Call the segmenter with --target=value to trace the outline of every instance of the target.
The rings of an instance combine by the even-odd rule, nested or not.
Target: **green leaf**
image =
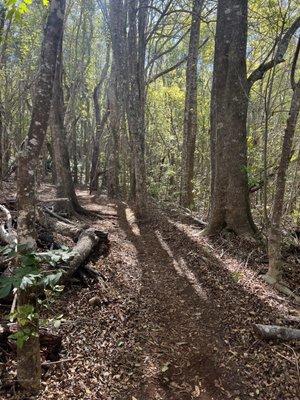
[[[23,290],[25,290],[29,287],[34,285],[36,282],[35,276],[33,275],[28,275],[23,277],[20,284],[20,288]]]
[[[9,336],[11,339],[15,340],[18,348],[22,348],[23,347],[25,342],[29,339],[30,335],[30,331],[28,331],[24,329],[25,330],[21,330]]]
[[[12,283],[8,281],[9,282],[3,283],[5,282],[0,283],[0,298],[3,298],[7,297],[10,293],[12,289]]]
[[[58,273],[48,275],[44,278],[43,279],[43,284],[46,286],[51,286],[49,287],[54,288],[57,284],[62,276],[63,272],[61,271],[56,272]]]
[[[21,260],[22,266],[27,267],[32,267],[37,266],[39,262],[35,255],[35,254],[30,253],[21,256]]]

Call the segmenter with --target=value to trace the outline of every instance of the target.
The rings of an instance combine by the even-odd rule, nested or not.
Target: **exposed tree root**
[[[262,279],[267,283],[274,287],[277,291],[290,297],[294,299],[297,304],[300,304],[300,297],[295,294],[295,293],[282,283],[278,282],[279,281],[268,274],[266,274],[262,276]]]

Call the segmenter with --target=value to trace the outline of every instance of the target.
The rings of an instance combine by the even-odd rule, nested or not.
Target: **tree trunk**
[[[94,192],[93,191],[97,192],[99,188],[99,172],[100,174],[99,167],[100,146],[100,142],[103,135],[105,126],[107,122],[108,118],[110,114],[110,109],[107,109],[100,120],[96,121],[96,134],[93,141],[92,161],[91,165],[90,178],[90,193]]]
[[[283,140],[281,156],[279,167],[278,169],[275,194],[272,217],[270,227],[268,247],[269,261],[269,268],[267,274],[270,278],[276,281],[280,280],[281,274],[281,222],[282,218],[285,192],[286,182],[286,176],[290,161],[294,136],[300,109],[300,80],[295,86],[286,127]]]
[[[3,142],[3,111],[2,98],[2,94],[0,90],[0,188],[2,188],[3,172],[3,153],[4,149]],[[3,37],[5,21],[6,16],[6,12],[5,8],[3,4],[0,4],[0,36],[1,52],[0,67],[0,71],[2,70],[3,64],[4,52],[5,48],[5,44],[3,44]]]
[[[181,184],[180,199],[180,204],[185,207],[190,207],[193,203],[193,188],[194,166],[194,158],[197,130],[197,78],[198,80],[197,66],[199,50],[200,24],[203,1],[201,0],[194,0],[192,20],[188,55],[186,73],[186,94],[185,103],[184,126],[183,138],[182,159]]]
[[[109,67],[110,55],[110,47],[107,48],[106,62],[103,68],[99,82],[94,90],[93,97],[95,114],[96,126],[96,132],[93,141],[92,162],[90,174],[90,194],[94,191],[98,191],[99,185],[99,166],[100,146],[100,142],[103,135],[105,125],[109,116],[109,110],[108,108],[101,118],[101,114],[99,96],[108,72]]]
[[[247,168],[247,145],[246,128],[248,103],[247,92],[246,64],[247,26],[247,11],[248,7],[247,0],[219,0],[218,9],[212,94],[211,109],[211,146],[212,168],[212,187],[210,223],[205,233],[214,235],[220,232],[224,227],[248,238],[253,238],[257,232],[251,216],[248,185]]]
[[[110,0],[110,23],[112,42],[114,60],[119,80],[120,94],[123,109],[126,111],[131,142],[133,171],[131,186],[135,185],[134,190],[135,201],[137,214],[140,216],[146,215],[147,205],[146,174],[145,157],[145,103],[146,99],[145,82],[145,57],[147,40],[146,39],[146,30],[149,0],[133,0],[129,2],[124,2],[120,0]],[[128,32],[127,29],[127,16],[128,18]]]
[[[108,155],[107,178],[107,184],[108,196],[111,198],[116,198],[120,195],[119,178],[119,152],[120,130],[120,123],[121,117],[120,113],[122,108],[119,100],[118,99],[118,80],[115,67],[113,64],[110,81],[110,86],[108,90],[108,100],[110,116],[109,123],[109,131],[110,135],[108,145]]]
[[[49,117],[58,49],[63,30],[63,23],[65,8],[65,0],[57,0],[51,2],[50,9],[44,32],[41,57],[40,73],[37,79],[36,88],[31,120],[28,135],[19,153],[17,190],[18,196],[18,240],[20,244],[26,244],[28,249],[36,249],[35,222],[35,175],[40,154],[46,133]],[[22,328],[30,328],[31,335],[24,345],[24,346],[18,349],[18,380],[21,386],[28,391],[35,392],[39,390],[40,386],[41,371],[38,318],[36,316],[33,321],[29,321],[28,325]],[[35,294],[20,290],[18,298],[18,308],[19,310],[24,306],[35,303]]]
[[[129,85],[127,108],[127,114],[129,130],[132,142],[133,160],[135,179],[135,196],[136,212],[139,217],[147,215],[147,193],[146,176],[145,153],[145,104],[146,100],[145,79],[145,63],[146,41],[146,32],[148,5],[148,0],[130,1],[128,8],[128,20],[129,24],[128,39],[128,61],[129,65],[128,69]]]
[[[57,197],[65,197],[69,199],[70,209],[66,210],[66,204],[58,204],[58,208],[63,208],[63,211],[69,211],[82,212],[82,209],[77,198],[74,186],[70,165],[70,160],[66,137],[64,122],[64,101],[62,83],[62,52],[63,38],[61,38],[57,59],[56,70],[54,82],[51,115],[50,123],[53,145],[53,152],[55,164],[57,193]]]

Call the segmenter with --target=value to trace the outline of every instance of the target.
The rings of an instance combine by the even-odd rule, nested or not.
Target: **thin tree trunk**
[[[145,63],[146,41],[147,8],[148,0],[140,0],[138,4],[137,0],[129,2],[128,15],[129,28],[128,37],[128,52],[131,56],[128,58],[129,66],[128,70],[129,82],[129,93],[127,105],[127,111],[128,125],[132,143],[133,159],[135,183],[135,202],[137,215],[141,217],[147,215],[147,195],[146,176],[145,153],[145,103],[146,99],[145,82]]]
[[[108,72],[110,59],[110,49],[108,46],[107,50],[106,61],[102,71],[101,76],[99,82],[95,88],[93,94],[93,98],[95,114],[96,126],[96,132],[93,141],[92,159],[90,175],[90,192],[98,191],[99,185],[99,165],[100,147],[100,143],[109,114],[109,110],[108,108],[101,118],[101,114],[99,96]]]
[[[108,157],[107,180],[107,186],[108,196],[112,198],[116,198],[120,195],[119,176],[119,152],[120,130],[120,124],[121,118],[120,113],[121,109],[121,105],[118,99],[118,81],[115,66],[113,65],[111,74],[110,83],[110,87],[108,90],[108,100],[110,116],[109,123],[109,127],[110,135],[108,145]]]
[[[134,172],[131,176],[131,190],[135,200],[137,215],[142,216],[146,214],[147,206],[146,174],[145,157],[145,103],[146,99],[145,82],[145,62],[146,46],[147,42],[146,37],[146,30],[149,0],[133,0],[129,2],[124,2],[120,0],[110,0],[110,25],[112,40],[113,54],[119,81],[119,91],[123,109],[126,110],[129,131],[130,135],[132,155],[132,167]],[[128,17],[128,33],[127,30],[127,15]]]
[[[2,94],[2,89],[0,89],[0,189],[2,188],[3,172],[3,153],[4,149],[3,142],[3,127],[4,129],[3,122],[3,115]],[[6,45],[3,41],[4,26],[5,24],[6,12],[5,8],[2,3],[0,6],[0,34],[1,52],[0,67],[0,71],[2,70],[3,66],[4,58],[4,54],[6,46]]]
[[[281,157],[279,167],[277,174],[276,188],[270,229],[268,246],[269,262],[269,267],[267,275],[271,280],[278,281],[281,275],[281,222],[282,218],[286,183],[286,176],[290,161],[292,150],[292,146],[298,117],[300,109],[300,80],[295,86],[286,127],[282,147]]]
[[[19,244],[25,244],[28,249],[36,249],[35,226],[35,175],[37,168],[39,157],[46,134],[50,111],[57,56],[59,45],[63,30],[63,23],[65,8],[65,0],[57,0],[51,2],[50,9],[44,32],[44,37],[42,47],[40,72],[37,82],[31,121],[27,138],[22,147],[19,154],[17,190],[18,198],[18,238]],[[36,392],[40,389],[41,368],[39,338],[38,319],[36,316],[33,321],[29,321],[28,325],[22,328],[29,328],[32,334],[22,347],[18,349],[18,381],[23,388],[31,392]],[[18,309],[29,304],[35,303],[35,293],[20,290],[18,304]]]
[[[186,94],[185,103],[184,126],[183,138],[182,159],[181,184],[180,199],[180,204],[185,207],[190,207],[193,203],[193,188],[194,166],[194,159],[197,129],[197,83],[198,75],[197,66],[199,50],[200,27],[201,15],[203,0],[194,0],[190,38],[186,72]]]

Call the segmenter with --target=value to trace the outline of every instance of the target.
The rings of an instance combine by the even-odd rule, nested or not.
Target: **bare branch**
[[[278,44],[276,52],[273,59],[269,61],[263,63],[256,69],[252,72],[248,78],[248,88],[249,92],[255,82],[262,79],[267,71],[271,69],[275,66],[285,61],[284,56],[287,50],[290,41],[292,37],[299,28],[300,26],[300,17],[298,17],[286,32],[281,39]]]
[[[184,63],[187,61],[187,55],[186,55],[174,65],[156,74],[148,79],[147,84],[148,85],[156,80],[161,77],[169,73],[179,67]],[[200,49],[206,44],[209,39],[209,37],[207,37],[200,46],[199,49]]]
[[[295,54],[293,60],[291,72],[291,86],[294,91],[296,86],[295,77],[295,73],[298,60],[300,48],[300,38],[299,36]]]

